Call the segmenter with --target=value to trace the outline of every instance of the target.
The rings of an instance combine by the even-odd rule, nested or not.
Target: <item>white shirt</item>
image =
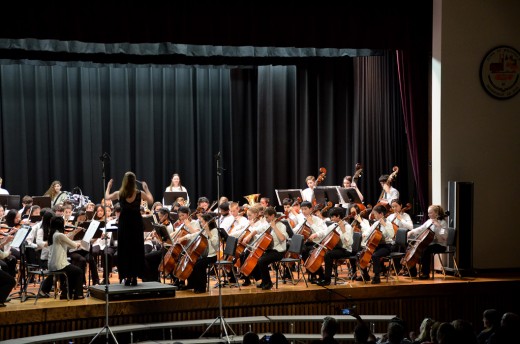
[[[366,246],[366,244],[372,232],[378,228],[378,226],[381,231],[383,236],[380,242],[381,243],[382,243],[384,239],[384,243],[388,244],[392,244],[394,235],[394,230],[392,224],[388,221],[385,222],[385,226],[381,225],[379,221],[375,221],[370,228],[370,229],[367,233],[366,238],[363,232],[363,239],[362,246]]]
[[[412,230],[413,228],[413,222],[409,214],[405,213],[401,213],[402,220],[396,219],[397,214],[393,213],[387,217],[387,221],[395,223],[399,228],[402,228]]]
[[[436,226],[430,218],[424,224],[412,230],[408,233],[413,237],[417,237],[419,235],[425,230],[429,228],[431,230],[435,233],[435,237],[432,243],[441,245],[446,246],[447,244],[448,231],[447,230],[447,222],[444,220],[439,220],[440,226]]]
[[[219,239],[218,232],[216,228],[211,229],[211,238],[208,238],[206,231],[206,230],[202,231],[202,235],[208,239],[208,253],[207,258],[216,256],[216,253],[219,248]],[[185,236],[188,240],[186,244],[187,246],[190,242],[190,241],[199,235],[199,233],[191,233]]]
[[[234,237],[240,237],[245,230],[249,227],[249,222],[246,217],[242,216],[238,216],[238,221],[236,218],[232,225],[234,227],[227,233],[230,235]]]
[[[263,228],[259,228],[252,242],[256,240],[268,230],[271,228],[271,234],[273,238],[272,245],[273,250],[280,252],[285,252],[287,247],[286,242],[288,236],[285,225],[279,221],[275,224],[277,229],[283,234],[284,238],[283,240],[280,240],[272,228],[270,224],[265,221]]]
[[[390,206],[392,200],[397,199],[399,199],[399,191],[391,186],[388,193],[387,192],[383,192],[383,198],[382,196],[381,200],[386,200]]]
[[[219,221],[219,227],[224,229],[228,233],[230,228],[233,224],[235,219],[234,218],[231,214],[229,214],[225,216],[221,215]]]
[[[298,230],[297,228],[294,232],[295,234],[299,234],[301,228],[304,224],[308,226],[311,229],[312,233],[316,233],[319,235],[313,241],[318,244],[320,240],[319,236],[321,235],[320,232],[325,232],[327,231],[327,227],[324,221],[320,218],[314,215],[310,215],[312,216],[312,223],[311,225],[308,221],[298,225]]]
[[[7,190],[0,187],[0,194],[3,195],[9,195],[9,192]]]
[[[40,259],[43,260],[48,260],[49,254],[49,248],[46,241],[43,240],[43,228],[40,226],[37,230],[36,239],[36,243],[39,249],[41,249],[41,254]]]
[[[48,264],[49,270],[54,271],[61,270],[70,264],[67,260],[67,248],[76,248],[76,243],[68,238],[65,234],[59,232],[55,232],[53,236],[53,244],[49,248],[49,259]]]
[[[353,237],[353,229],[348,223],[344,222],[345,226],[345,232],[343,232],[337,223],[334,223],[327,227],[327,230],[322,232],[318,233],[319,239],[321,240],[327,236],[332,230],[336,230],[337,233],[340,234],[340,237],[343,248],[350,252],[352,251]]]

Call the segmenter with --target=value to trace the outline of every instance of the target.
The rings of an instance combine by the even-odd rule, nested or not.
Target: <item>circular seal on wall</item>
[[[516,95],[520,90],[520,53],[514,48],[507,46],[499,46],[489,51],[482,61],[480,69],[480,79],[483,87],[488,94],[498,99],[508,99]]]

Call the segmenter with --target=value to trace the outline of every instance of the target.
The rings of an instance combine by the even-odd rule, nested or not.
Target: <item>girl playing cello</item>
[[[435,235],[431,244],[426,247],[421,256],[421,272],[419,279],[429,279],[431,257],[432,253],[441,253],[446,251],[447,239],[448,234],[447,227],[447,223],[445,220],[445,212],[441,205],[431,205],[428,209],[428,215],[429,219],[422,225],[412,230],[408,234],[408,238],[413,238],[417,237],[426,230],[432,231]]]

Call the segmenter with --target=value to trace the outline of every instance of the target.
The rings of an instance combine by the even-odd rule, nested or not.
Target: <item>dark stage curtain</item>
[[[112,157],[105,174],[119,186],[125,170],[135,171],[139,179],[147,181],[156,199],[160,199],[174,172],[178,172],[193,201],[203,194],[214,200],[217,195],[216,153],[221,152],[223,172],[219,193],[242,203],[244,194],[260,193],[274,200],[274,189],[305,188],[305,175],[317,175],[320,166],[329,170],[324,185],[339,185],[345,175],[352,175],[356,161],[364,164],[365,173],[359,184],[368,202],[375,203],[380,191],[377,179],[381,173],[389,173],[395,164],[401,168],[396,186],[406,202],[414,195],[408,186],[407,149],[394,54],[376,57],[335,58],[326,63],[304,62],[288,66],[259,66],[247,68],[114,65],[93,64],[89,66],[4,62],[0,67],[0,147],[2,151],[0,170],[6,188],[13,194],[42,195],[54,179],[60,180],[67,191],[78,186],[96,202],[102,198],[101,155],[105,151]]]

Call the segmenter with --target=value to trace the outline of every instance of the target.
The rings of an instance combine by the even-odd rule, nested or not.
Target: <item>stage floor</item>
[[[482,310],[492,307],[504,307],[503,311],[519,311],[519,302],[516,293],[520,285],[520,276],[516,273],[483,274],[476,277],[458,278],[436,274],[435,279],[421,280],[399,277],[399,281],[393,279],[374,285],[357,282],[322,287],[309,283],[307,288],[302,280],[296,285],[279,283],[279,288],[265,291],[253,285],[239,288],[215,287],[216,281],[212,279],[208,293],[196,294],[191,291],[176,291],[174,296],[148,297],[143,299],[111,300],[108,307],[111,326],[118,325],[203,319],[211,319],[219,314],[220,299],[225,317],[244,317],[248,316],[337,314],[341,308],[357,306],[360,314],[396,314],[414,324],[419,323],[424,316],[447,317],[446,321],[461,317],[480,324]],[[21,303],[19,299],[12,299],[5,308],[0,308],[0,340],[67,331],[103,327],[107,307],[103,299],[92,297],[71,301],[55,299],[51,298],[40,298],[35,306],[33,297]],[[271,328],[250,326],[238,329],[239,334],[252,330],[259,332],[288,331],[287,327]],[[110,289],[126,289],[118,283],[117,274],[112,274]],[[36,293],[39,285],[29,284],[28,292]],[[385,331],[383,326],[378,332]]]

